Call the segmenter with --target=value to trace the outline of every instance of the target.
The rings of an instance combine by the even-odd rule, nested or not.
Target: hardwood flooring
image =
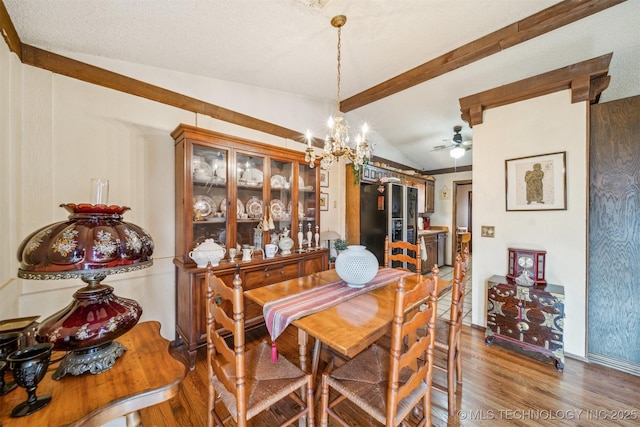
[[[568,358],[563,372],[557,372],[551,362],[536,360],[499,345],[484,346],[484,330],[464,326],[462,335],[463,345],[463,384],[458,391],[458,416],[448,418],[445,394],[433,390],[433,422],[435,427],[448,426],[635,426],[640,425],[640,378],[613,369]],[[201,348],[198,353],[196,368],[188,373],[177,396],[169,401],[143,410],[141,415],[144,426],[205,426],[207,417],[207,379],[206,348]],[[297,363],[298,359],[297,337],[295,328],[290,326],[278,341],[278,350]],[[249,426],[274,426],[288,408],[284,405],[279,405],[250,421]],[[378,425],[357,408],[346,405],[342,409],[354,427]],[[249,333],[247,339],[255,342],[267,336],[265,328]],[[179,349],[171,350],[176,357],[186,360]]]

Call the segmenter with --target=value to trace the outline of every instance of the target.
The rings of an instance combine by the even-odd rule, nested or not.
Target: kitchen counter
[[[440,267],[445,264],[446,238],[448,233],[448,227],[436,228],[432,228],[428,230],[418,230],[418,238],[423,238],[424,242],[424,249],[426,252],[426,262],[422,261],[422,273],[428,273],[435,263]]]
[[[430,235],[442,233],[449,233],[445,230],[435,230],[431,229],[429,230],[418,230],[418,236],[426,235]]]

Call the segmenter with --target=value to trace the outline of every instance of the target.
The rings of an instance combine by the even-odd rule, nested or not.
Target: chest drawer
[[[255,269],[249,270],[244,272],[244,289],[251,289],[269,284],[276,283],[281,281],[299,277],[299,262],[293,263],[278,263],[265,265]]]

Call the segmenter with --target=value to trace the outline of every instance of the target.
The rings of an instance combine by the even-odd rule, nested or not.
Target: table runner
[[[275,341],[280,334],[295,320],[331,307],[349,299],[396,281],[401,277],[412,274],[407,271],[389,268],[381,268],[372,281],[359,288],[349,287],[345,281],[339,280],[322,285],[266,303],[263,308],[263,313],[266,325],[271,337],[273,344],[272,360],[276,361]]]

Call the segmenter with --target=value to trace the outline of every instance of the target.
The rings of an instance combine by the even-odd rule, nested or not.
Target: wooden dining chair
[[[465,232],[458,235],[459,241],[459,253],[464,254],[466,249],[467,253],[470,251],[471,232]]]
[[[457,385],[462,383],[462,364],[460,343],[464,303],[464,298],[466,287],[468,252],[468,247],[462,255],[458,253],[454,265],[454,276],[451,297],[450,315],[448,320],[437,318],[436,327],[434,369],[441,371],[446,373],[446,384],[438,384],[435,380],[433,384],[434,389],[447,394],[448,408],[448,414],[453,417],[456,413],[456,403],[455,396]]]
[[[208,426],[223,426],[231,417],[238,427],[247,426],[247,421],[277,402],[286,398],[293,400],[292,408],[299,407],[295,414],[280,425],[285,426],[290,425],[303,416],[307,416],[308,426],[314,426],[314,404],[311,375],[306,373],[283,356],[279,354],[276,363],[271,362],[271,347],[265,340],[249,350],[245,349],[244,310],[244,296],[240,278],[237,273],[233,281],[233,289],[227,286],[208,269],[207,276],[207,350],[209,381]],[[216,410],[216,405],[221,402],[230,414],[223,419]],[[230,333],[233,344],[231,349],[221,334]],[[303,389],[306,393],[306,402],[301,399],[297,393]]]
[[[415,245],[405,241],[400,241],[390,242],[388,236],[385,237],[384,250],[384,266],[394,268],[396,262],[404,263],[405,262],[412,265],[417,273],[421,273],[421,267],[420,244],[415,244]],[[410,256],[409,252],[413,252],[414,256]]]
[[[381,423],[387,426],[397,426],[417,408],[421,409],[419,426],[431,426],[431,389],[433,352],[437,303],[438,268],[434,267],[432,277],[418,282],[413,289],[405,289],[404,278],[400,279],[395,292],[394,307],[394,315],[391,330],[391,349],[375,344],[331,372],[322,374],[322,394],[321,425],[327,427],[329,416],[343,426],[350,425],[336,412],[336,406],[347,399]],[[330,388],[339,395],[329,403]],[[425,327],[426,333],[418,337],[416,332],[421,327]],[[420,358],[427,362],[419,363]]]

